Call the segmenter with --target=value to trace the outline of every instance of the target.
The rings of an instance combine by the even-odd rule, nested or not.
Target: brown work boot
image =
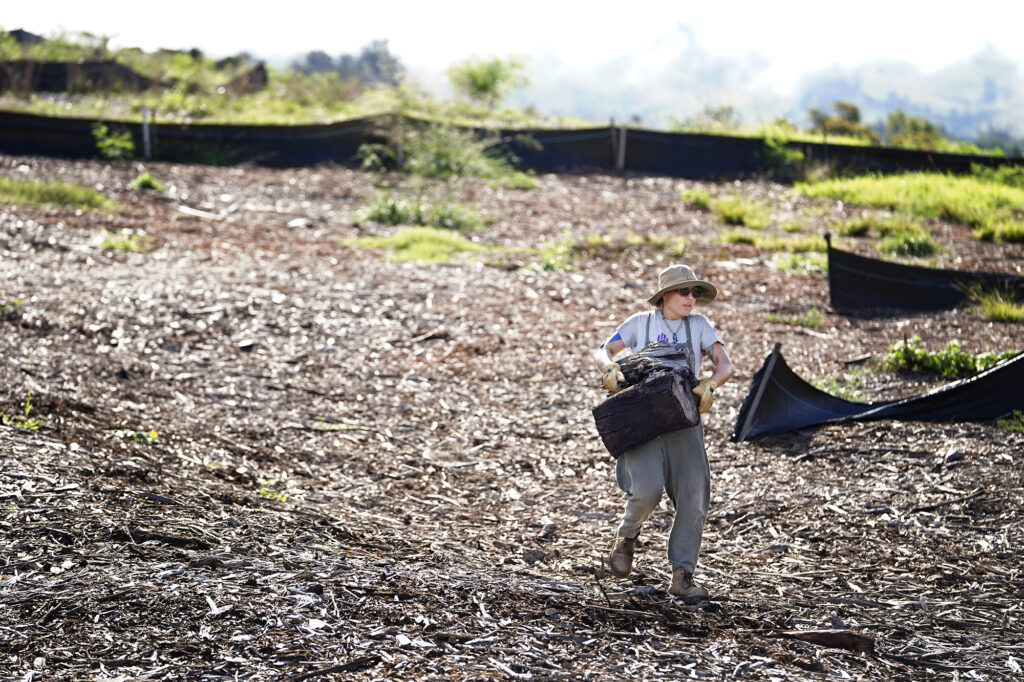
[[[708,590],[694,583],[692,573],[686,572],[684,568],[679,567],[673,570],[671,586],[669,588],[668,592],[675,596],[681,597],[688,601],[696,601],[709,598],[709,594]]]
[[[619,577],[627,577],[631,571],[634,553],[638,536],[633,538],[620,537],[608,558],[610,569],[613,574]]]

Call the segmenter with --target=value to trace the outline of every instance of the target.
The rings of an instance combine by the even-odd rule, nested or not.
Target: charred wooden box
[[[592,410],[598,432],[610,454],[617,458],[629,449],[669,432],[697,425],[700,421],[698,397],[691,392],[697,383],[688,372],[665,372],[657,375],[614,394]]]

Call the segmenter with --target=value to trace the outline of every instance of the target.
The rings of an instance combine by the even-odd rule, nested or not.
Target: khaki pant
[[[663,493],[667,493],[675,508],[675,515],[668,541],[668,559],[674,568],[681,567],[688,572],[693,572],[696,565],[709,504],[710,490],[710,472],[703,439],[702,425],[698,425],[691,428],[670,432],[628,451],[617,459],[616,474],[618,485],[626,494],[626,502],[622,520],[617,532],[618,537],[635,537],[640,531],[642,525],[659,504]]]

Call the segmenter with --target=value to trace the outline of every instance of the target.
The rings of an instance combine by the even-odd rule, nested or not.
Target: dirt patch
[[[169,189],[164,195],[125,189],[143,167],[1,156],[3,174],[100,186],[125,206],[115,215],[58,208],[0,206],[1,300],[23,302],[0,320],[3,356],[0,412],[21,416],[30,391],[40,433],[0,426],[2,529],[0,671],[12,679],[551,678],[610,680],[631,677],[929,679],[969,674],[976,679],[1003,679],[1021,669],[1022,435],[984,424],[875,423],[828,426],[736,445],[727,440],[753,374],[776,341],[801,376],[843,379],[863,356],[880,357],[894,340],[918,334],[931,349],[957,338],[971,352],[1020,347],[1019,327],[983,322],[971,310],[875,319],[846,318],[829,313],[826,277],[777,271],[766,253],[717,241],[722,225],[678,200],[679,189],[710,184],[669,179],[591,175],[540,176],[540,190],[509,190],[469,181],[453,189],[492,220],[474,239],[521,250],[570,234],[610,236],[576,257],[574,270],[535,270],[536,255],[512,251],[495,260],[429,265],[393,262],[337,241],[389,229],[357,222],[355,209],[383,182],[410,192],[400,179],[332,167],[280,170],[145,164]],[[668,599],[664,550],[671,509],[655,513],[631,580],[612,579],[599,572],[622,502],[588,410],[603,398],[590,352],[625,316],[640,309],[671,242],[686,239],[685,261],[720,286],[720,298],[708,311],[738,368],[705,424],[712,471],[712,502],[698,574],[715,599],[694,607]],[[944,267],[1012,272],[1022,260],[1022,247],[976,243],[966,227],[935,224]],[[794,198],[780,185],[743,181],[728,189],[813,215],[807,231],[820,234],[846,207]],[[859,388],[865,401],[914,395],[938,383],[931,378],[867,372]],[[779,636],[782,631],[845,628],[874,637],[874,652],[860,652]],[[155,239],[151,253],[102,252],[94,240],[105,229],[143,231]],[[770,313],[801,314],[813,306],[826,311],[825,325],[815,330],[765,322]],[[868,253],[870,244],[850,239],[842,247]],[[654,235],[640,245],[628,235]]]

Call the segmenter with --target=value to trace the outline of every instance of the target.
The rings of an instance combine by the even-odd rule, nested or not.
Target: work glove
[[[699,411],[701,414],[705,414],[711,409],[714,399],[715,384],[710,378],[700,380],[692,392],[700,398]]]
[[[621,390],[620,382],[624,382],[625,378],[618,363],[610,363],[604,367],[604,372],[602,382],[604,387],[610,392],[615,393]]]

